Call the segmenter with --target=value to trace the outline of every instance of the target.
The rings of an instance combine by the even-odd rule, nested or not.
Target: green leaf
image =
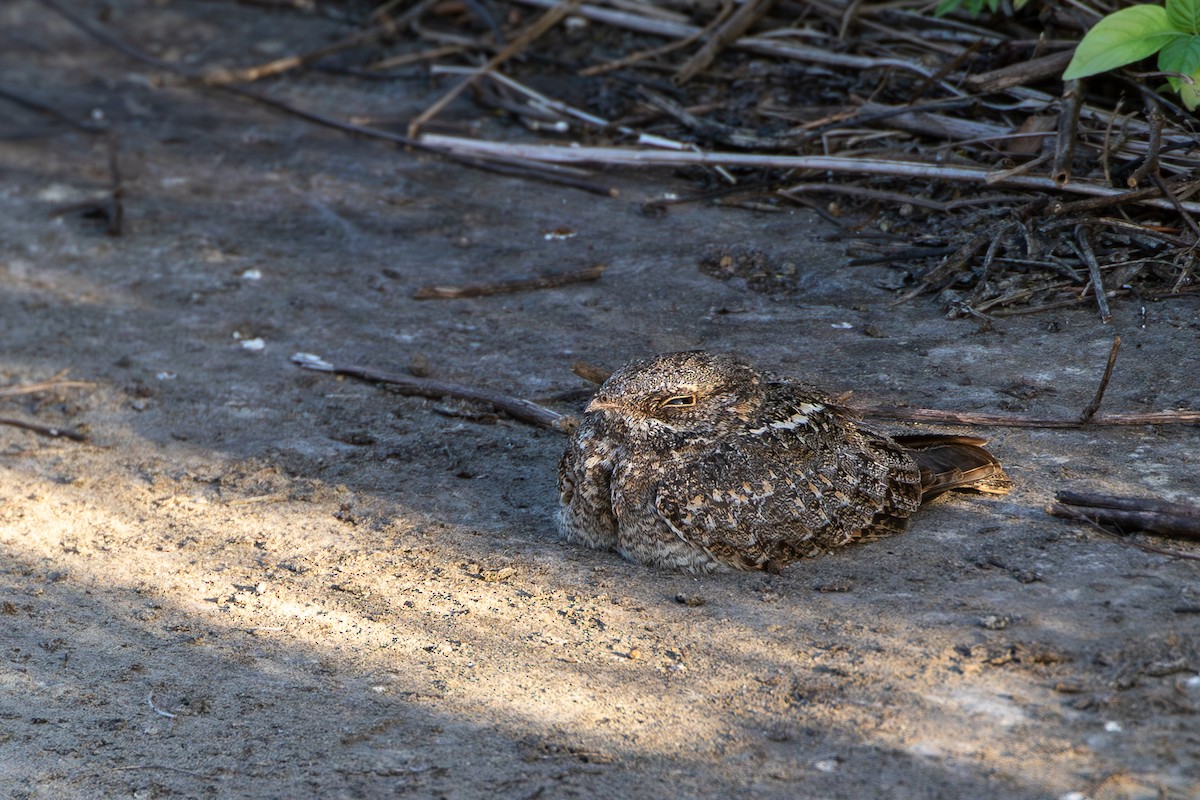
[[[1158,69],[1164,72],[1175,72],[1190,75],[1200,70],[1200,36],[1194,35],[1181,35],[1177,34],[1175,38],[1168,42],[1158,54]]]
[[[1193,83],[1178,77],[1168,76],[1167,80],[1171,89],[1179,94],[1188,110],[1194,110],[1200,103],[1200,86],[1195,82],[1200,76],[1200,36],[1180,34],[1160,51],[1158,58],[1159,69],[1164,72],[1179,73],[1193,77]]]
[[[1099,20],[1078,45],[1074,55],[1063,76],[1064,81],[1090,76],[1138,61],[1158,51],[1179,34],[1168,21],[1166,10],[1160,6],[1141,4],[1122,9]]]
[[[1166,13],[1170,25],[1178,31],[1191,34],[1200,34],[1200,2],[1196,0],[1166,0]]]

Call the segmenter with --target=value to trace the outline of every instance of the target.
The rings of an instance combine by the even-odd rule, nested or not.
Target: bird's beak
[[[589,413],[598,412],[606,410],[610,410],[618,408],[618,404],[614,401],[601,395],[597,394],[592,399],[585,408],[585,412]]]

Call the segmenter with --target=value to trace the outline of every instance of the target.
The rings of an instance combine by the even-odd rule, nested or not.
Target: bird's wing
[[[745,434],[723,440],[705,452],[667,458],[655,500],[656,510],[665,523],[683,540],[705,549],[718,560],[744,567],[760,567],[771,561],[786,561],[858,540],[902,530],[907,517],[920,503],[920,472],[904,450],[889,439],[856,427],[837,410],[814,403],[791,403],[773,420],[752,428]]]

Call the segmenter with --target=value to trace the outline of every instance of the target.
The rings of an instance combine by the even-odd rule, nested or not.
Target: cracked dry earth
[[[796,564],[780,575],[681,576],[560,542],[552,522],[561,437],[451,403],[399,397],[372,386],[297,370],[288,359],[297,350],[393,370],[426,360],[433,376],[542,400],[576,413],[588,389],[569,369],[576,358],[608,366],[656,352],[697,347],[733,351],[863,401],[1072,418],[1092,395],[1114,332],[1125,340],[1105,409],[1147,411],[1199,405],[1197,296],[1145,306],[1120,300],[1108,327],[1088,308],[979,324],[949,320],[926,298],[895,306],[886,268],[849,268],[821,222],[802,213],[763,214],[694,204],[648,218],[640,203],[682,185],[668,174],[612,174],[617,200],[487,174],[354,139],[215,94],[148,81],[136,66],[26,0],[0,6],[0,59],[7,86],[81,113],[97,108],[120,134],[127,220],[123,237],[64,206],[103,195],[107,172],[104,143],[7,104],[8,127],[28,134],[0,142],[0,384],[42,381],[65,369],[91,386],[0,399],[0,415],[88,431],[87,444],[0,427],[0,795],[7,798],[760,797],[797,798],[1192,798],[1200,795],[1200,593],[1197,563],[1148,552],[1043,514],[1055,489],[1070,487],[1200,501],[1197,427],[986,430],[1017,486],[1007,498],[946,498],[925,509],[907,535]],[[124,37],[232,60],[269,32],[305,51],[326,41],[328,22],[230,4],[110,2]],[[421,83],[382,86],[313,75],[281,80],[270,89],[314,110],[418,114],[441,90]],[[527,294],[453,301],[413,301],[413,288],[581,267],[609,263],[601,281]],[[750,246],[795,265],[790,294],[759,293],[699,270],[705,252]],[[492,137],[519,134],[490,121]]]

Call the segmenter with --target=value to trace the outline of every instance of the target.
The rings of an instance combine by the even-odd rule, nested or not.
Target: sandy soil
[[[473,171],[327,131],[224,96],[164,85],[28,0],[0,6],[0,65],[7,86],[81,115],[95,108],[119,131],[127,190],[127,234],[111,239],[98,221],[54,209],[102,195],[108,173],[103,142],[8,104],[0,158],[0,384],[41,381],[65,369],[94,386],[0,400],[0,415],[88,431],[88,444],[0,429],[0,796],[15,798],[737,797],[906,798],[1180,798],[1200,796],[1200,594],[1197,563],[1144,552],[1042,513],[1056,488],[1072,487],[1198,502],[1200,436],[1195,428],[987,431],[1017,485],[1008,498],[938,501],[901,537],[795,565],[781,575],[741,574],[700,578],[652,570],[560,542],[552,523],[561,437],[457,405],[394,396],[375,387],[297,370],[288,360],[298,350],[394,370],[426,358],[434,376],[545,400],[571,413],[587,387],[569,371],[574,358],[614,366],[629,358],[681,348],[729,349],[865,401],[1073,417],[1091,397],[1114,333],[1126,343],[1104,408],[1132,412],[1199,406],[1197,299],[1116,305],[1114,323],[1102,327],[1093,309],[1007,319],[984,331],[924,299],[895,306],[887,268],[849,268],[823,223],[802,213],[766,214],[694,205],[647,217],[641,203],[681,184],[669,175],[610,175],[623,194],[616,200]],[[160,55],[247,64],[281,41],[308,50],[338,30],[329,22],[224,3],[130,2],[108,2],[107,24]],[[439,95],[430,85],[305,76],[269,89],[314,109],[413,115]],[[459,301],[413,301],[411,289],[592,265],[611,265],[601,282],[527,294]],[[704,252],[753,246],[797,267],[792,294],[762,294],[697,269]],[[470,121],[480,114],[465,100],[450,112]],[[490,121],[485,135],[519,135]]]

